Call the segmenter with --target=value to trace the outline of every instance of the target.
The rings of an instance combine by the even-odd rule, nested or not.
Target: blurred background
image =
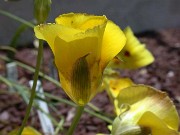
[[[99,15],[106,15],[108,19],[112,20],[123,29],[127,26],[131,27],[140,41],[145,44],[147,48],[151,51],[155,59],[154,63],[145,67],[135,70],[123,70],[121,73],[121,77],[130,77],[136,84],[144,84],[152,86],[160,90],[167,92],[174,103],[179,114],[180,114],[180,56],[180,0],[52,0],[51,10],[47,22],[53,23],[55,18],[61,14],[71,12],[80,12]],[[31,28],[22,26],[22,24],[4,15],[0,14],[0,134],[5,135],[10,131],[22,123],[27,105],[26,101],[28,96],[28,90],[24,90],[24,86],[29,86],[29,82],[34,76],[34,70],[29,70],[29,68],[35,67],[37,56],[37,48],[31,43],[35,40],[33,29]],[[68,99],[67,95],[63,92],[59,86],[57,71],[54,67],[54,63],[51,50],[45,46],[41,71],[48,76],[52,77],[56,83],[44,79],[44,74],[40,78],[45,92],[63,99]],[[34,21],[33,12],[33,0],[0,0],[0,10],[4,10],[28,21]],[[78,131],[77,135],[81,134],[92,135],[100,132],[104,133],[108,133],[107,122],[104,121],[90,115],[84,115],[82,120],[77,130]],[[65,128],[69,126],[72,118],[69,118],[74,110],[71,106],[61,103],[50,97],[46,96],[48,101],[52,101],[50,111],[52,116],[58,121],[62,120]],[[93,104],[108,114],[113,114],[113,108],[106,93],[104,92],[97,95],[92,101]],[[3,78],[9,80],[14,79],[18,86],[15,90],[19,92],[19,94],[9,92],[11,89],[4,83],[1,82]],[[34,127],[40,131],[42,131],[38,117],[35,112],[31,114],[31,117],[28,124]],[[14,66],[7,66],[11,63],[15,62]],[[16,49],[8,48],[8,45]],[[11,61],[7,59],[11,57]],[[67,119],[63,117],[67,115]],[[83,128],[85,124],[87,128]]]
[[[52,6],[50,14],[47,22],[54,22],[54,18],[63,13],[72,12],[84,12],[92,14],[102,15],[106,15],[110,19],[112,20],[122,28],[124,28],[128,25],[132,27],[135,32],[142,32],[148,30],[157,30],[165,28],[175,28],[180,27],[180,0],[123,0],[52,0]],[[0,9],[5,10],[27,20],[33,20],[33,0],[14,0],[14,2],[6,2],[2,0],[0,2]],[[0,15],[0,40],[1,45],[5,45],[9,44],[10,40],[20,23],[13,20],[7,17]],[[20,40],[20,44],[25,44],[23,43],[31,42],[33,38],[32,35],[32,31],[26,31],[22,36]]]

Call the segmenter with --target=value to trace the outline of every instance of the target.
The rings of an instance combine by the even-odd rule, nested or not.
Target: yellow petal
[[[105,16],[98,16],[90,15],[83,13],[85,14],[79,13],[67,13],[69,14],[65,14],[61,15],[55,19],[55,20],[57,24],[61,24],[61,25],[73,28],[78,29],[84,30],[91,29],[97,26],[102,24],[102,17],[104,17],[105,20],[106,18]]]
[[[116,75],[117,76],[112,75],[110,76],[108,76],[104,77],[103,82],[105,86],[107,92],[112,102],[114,102],[114,101],[117,97],[121,90],[125,88],[133,85],[134,84],[130,78],[120,78],[120,77]]]
[[[138,125],[145,127],[147,127],[151,129],[151,134],[154,135],[178,135],[180,134],[176,131],[168,127],[165,122],[162,122],[164,121],[151,112],[145,112],[142,116],[138,122]]]
[[[81,31],[76,29],[71,28],[73,29],[71,29],[58,24],[42,24],[40,25],[39,25],[35,27],[34,26],[35,35],[37,38],[47,41],[47,42],[49,45],[53,53],[54,53],[54,46],[55,38],[60,36],[60,37],[66,41],[73,40],[71,39],[75,37],[73,36],[79,33],[83,31]]]
[[[106,68],[105,67],[108,63],[113,58],[121,51],[124,46],[126,42],[126,38],[124,34],[120,28],[115,24],[111,21],[107,21],[109,22],[107,23],[103,38],[102,52],[101,57],[101,62],[102,60],[101,64],[102,68]]]
[[[106,68],[105,67],[111,59],[117,55],[124,46],[126,41],[126,38],[121,29],[115,24],[111,21],[108,21],[107,25],[106,26],[103,38],[102,50],[101,55],[101,64],[102,68]],[[56,23],[66,26],[71,27],[77,29],[77,28],[83,30],[89,29],[101,24],[102,23],[99,16],[90,16],[86,14],[80,14],[68,13],[70,14],[65,14],[60,16],[56,18]]]
[[[121,113],[120,112],[118,104],[118,102],[117,98],[122,89],[126,88],[130,86],[134,85],[134,84],[130,78],[120,78],[119,75],[115,74],[112,74],[112,75],[104,77],[103,79],[104,87],[106,90],[110,99],[114,106],[114,112],[117,114]]]
[[[111,79],[109,82],[109,89],[106,89],[112,94],[113,98],[117,98],[117,97],[121,90],[128,87],[133,85],[134,84],[131,80],[130,78],[121,78],[117,79]]]
[[[137,124],[137,123],[141,117],[145,112],[149,111],[153,113],[165,123],[166,123],[166,125],[172,129],[176,130],[178,129],[179,121],[179,117],[175,107],[170,99],[167,95],[167,94],[156,89],[148,86],[142,85],[137,85],[133,86],[123,89],[118,96],[118,103],[119,109],[122,105],[127,104],[130,106],[130,109],[123,114],[120,114],[120,115],[122,119],[122,125],[125,124]]]
[[[97,50],[95,49],[98,45],[98,38],[94,37],[89,37],[87,38],[78,40],[70,42],[69,43],[65,42],[59,38],[58,37],[55,41],[55,62],[57,67],[59,71],[61,83],[63,88],[65,91],[72,99],[75,102],[79,104],[84,104],[85,100],[83,99],[86,99],[86,103],[90,100],[90,96],[91,96],[92,92],[87,92],[91,94],[87,96],[89,97],[84,97],[84,95],[80,94],[78,95],[81,96],[77,98],[73,93],[73,87],[71,83],[72,81],[72,74],[77,61],[78,61],[78,59],[86,55],[87,55],[86,58],[85,58],[88,64],[87,65],[90,73],[91,73],[90,77],[95,76],[99,74],[94,75],[94,67],[97,67],[96,62],[100,57],[97,56],[98,54]],[[91,77],[90,79],[91,83],[93,81]],[[78,90],[74,91],[76,92],[80,91]],[[77,72],[77,76],[79,75]],[[78,79],[82,79],[84,78],[80,78]],[[98,68],[95,69],[98,70]],[[89,89],[90,91],[92,90],[90,89]],[[88,80],[83,80],[86,81]]]
[[[125,125],[120,125],[122,124],[121,119],[121,117],[117,116],[114,120],[112,125],[112,129],[111,131],[112,135],[150,135],[151,132],[149,128],[147,127],[142,127],[138,125],[129,124]]]
[[[127,27],[124,31],[125,35],[127,39],[127,40],[126,44],[122,50],[117,56],[117,58],[112,61],[109,66],[116,68],[129,69],[134,69],[146,66],[147,65],[148,65],[154,61],[154,58],[150,51],[145,47],[145,44],[141,44],[140,42],[135,36],[132,31],[130,27]]]
[[[22,135],[41,135],[41,133],[40,133],[33,128],[28,126],[29,127],[25,127],[22,133]],[[17,135],[18,131],[18,129],[16,129],[12,131],[7,135]]]

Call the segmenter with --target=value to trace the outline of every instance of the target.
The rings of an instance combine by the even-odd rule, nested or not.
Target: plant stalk
[[[43,51],[43,41],[40,40],[39,43],[38,54],[36,63],[36,67],[33,81],[33,85],[31,90],[31,94],[30,98],[29,103],[26,110],[26,114],[24,118],[21,126],[19,130],[17,135],[21,135],[26,124],[29,117],[30,113],[33,103],[34,97],[35,99],[36,91],[36,87],[39,74],[40,67],[42,59]]]
[[[75,115],[71,125],[67,133],[67,135],[73,135],[74,131],[75,130],[80,119],[82,114],[83,114],[84,108],[86,106],[77,106],[76,114]]]

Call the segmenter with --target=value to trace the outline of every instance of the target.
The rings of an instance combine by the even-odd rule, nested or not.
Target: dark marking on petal
[[[130,57],[131,56],[129,51],[125,51],[124,54],[126,57]]]
[[[90,72],[87,60],[86,61],[86,57],[90,54],[88,54],[84,56],[79,58],[75,63],[73,66],[72,74],[71,79],[72,93],[75,99],[87,103],[91,94],[90,88],[91,90],[91,85]]]

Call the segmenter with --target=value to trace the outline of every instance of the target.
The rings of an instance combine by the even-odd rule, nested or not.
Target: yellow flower
[[[124,31],[125,35],[127,39],[126,45],[124,47],[116,57],[110,62],[109,66],[114,68],[129,69],[135,69],[143,67],[150,64],[154,61],[154,58],[150,51],[146,48],[145,44],[140,43],[140,42],[135,36],[132,31],[130,27],[127,27]]]
[[[102,79],[102,74],[106,66],[111,59],[116,56],[119,52],[125,45],[126,39],[123,33],[120,28],[111,21],[107,20],[106,16],[97,16],[85,14],[77,13],[69,13],[67,14],[63,14],[56,18],[56,23],[36,26],[34,30],[37,38],[42,39],[47,41],[54,55],[56,65],[59,72],[60,80],[62,87],[67,94],[73,101],[79,105],[84,105],[90,101],[94,97],[97,92],[97,89],[101,83]]]
[[[25,127],[22,133],[22,135],[41,135],[41,133],[40,133],[33,128],[28,126],[26,127]],[[7,135],[17,135],[18,131],[18,129],[16,129],[12,131]]]
[[[169,97],[163,92],[161,92],[151,87],[143,85],[135,85],[137,86],[133,86],[123,89],[118,96],[118,104],[120,112],[118,117],[114,120],[112,128],[112,134],[115,135],[131,135],[129,134],[138,135],[179,135],[178,131],[179,121],[179,117],[175,107]]]
[[[117,98],[122,89],[129,87],[135,84],[133,82],[130,78],[122,78],[118,76],[120,75],[114,74],[110,75],[112,76],[107,76],[103,78],[103,84],[105,85],[102,87],[106,90],[109,97],[114,106],[114,111],[116,114],[120,114],[119,113],[118,101]]]
[[[109,88],[107,90],[112,97],[113,98],[115,99],[115,97],[116,99],[122,89],[126,88],[133,85],[134,84],[130,78],[113,78],[109,80]]]

